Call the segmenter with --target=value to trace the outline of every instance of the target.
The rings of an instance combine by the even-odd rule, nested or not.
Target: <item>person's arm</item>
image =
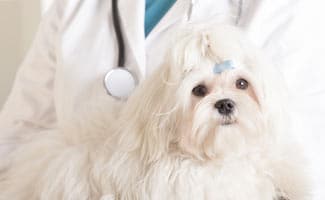
[[[56,46],[58,38],[60,14],[62,11],[60,0],[56,0],[41,21],[36,37],[25,59],[19,69],[16,76],[13,88],[0,114],[0,159],[3,159],[8,152],[15,144],[20,135],[56,128],[56,118],[54,98],[54,80],[56,69],[57,50]]]

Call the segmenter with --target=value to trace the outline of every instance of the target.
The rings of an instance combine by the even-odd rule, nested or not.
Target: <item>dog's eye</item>
[[[236,88],[239,89],[243,90],[247,89],[249,85],[248,81],[242,78],[241,78],[237,80],[236,83]]]
[[[193,87],[192,94],[199,97],[203,97],[207,94],[208,90],[206,86],[201,84],[199,85],[194,88]]]

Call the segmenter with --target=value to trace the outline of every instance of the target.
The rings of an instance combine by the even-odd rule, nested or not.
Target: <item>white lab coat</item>
[[[17,75],[12,91],[0,115],[0,134],[2,138],[0,142],[0,156],[4,159],[6,153],[14,147],[17,136],[34,132],[44,132],[55,129],[76,118],[81,118],[91,111],[94,105],[105,103],[108,115],[113,114],[121,106],[119,102],[108,96],[103,86],[103,77],[117,62],[117,46],[111,14],[111,0],[91,0],[87,1],[65,0],[56,0],[44,17],[35,40]],[[265,51],[285,73],[289,74],[295,71],[288,69],[296,66],[284,66],[288,63],[293,64],[287,60],[293,52],[288,43],[290,38],[289,34],[297,0],[243,0],[242,10],[240,6],[240,0],[202,0],[197,2],[194,8],[192,17],[192,21],[211,20],[218,22],[234,24],[244,29],[253,41]],[[126,65],[141,81],[163,62],[166,45],[173,31],[185,21],[190,0],[178,0],[175,4],[154,29],[146,39],[144,35],[144,24],[145,0],[120,0],[119,4],[123,34],[126,42]],[[289,85],[295,85],[289,81]]]

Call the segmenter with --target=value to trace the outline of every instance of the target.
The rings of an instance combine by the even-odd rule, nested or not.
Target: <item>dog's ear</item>
[[[261,107],[262,111],[267,119],[267,130],[272,133],[273,136],[281,138],[287,136],[286,132],[290,132],[287,130],[289,121],[288,111],[289,105],[289,98],[284,78],[281,72],[278,67],[274,65],[270,59],[258,48],[246,43],[242,46],[245,53],[245,65],[248,66],[248,70],[254,75],[255,83],[255,91],[257,95],[259,103]]]

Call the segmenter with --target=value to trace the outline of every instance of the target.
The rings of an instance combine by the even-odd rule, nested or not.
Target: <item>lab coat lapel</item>
[[[177,0],[175,3],[161,20],[154,28],[149,34],[147,38],[148,40],[165,29],[172,25],[178,21],[183,19],[184,21],[187,16],[187,12],[190,4],[188,3],[191,1],[187,0]]]
[[[145,76],[146,71],[145,70],[145,43],[144,22],[145,4],[145,0],[120,0],[118,5],[119,9],[123,35],[126,45],[130,45],[129,46],[136,60],[137,66],[142,76]]]

